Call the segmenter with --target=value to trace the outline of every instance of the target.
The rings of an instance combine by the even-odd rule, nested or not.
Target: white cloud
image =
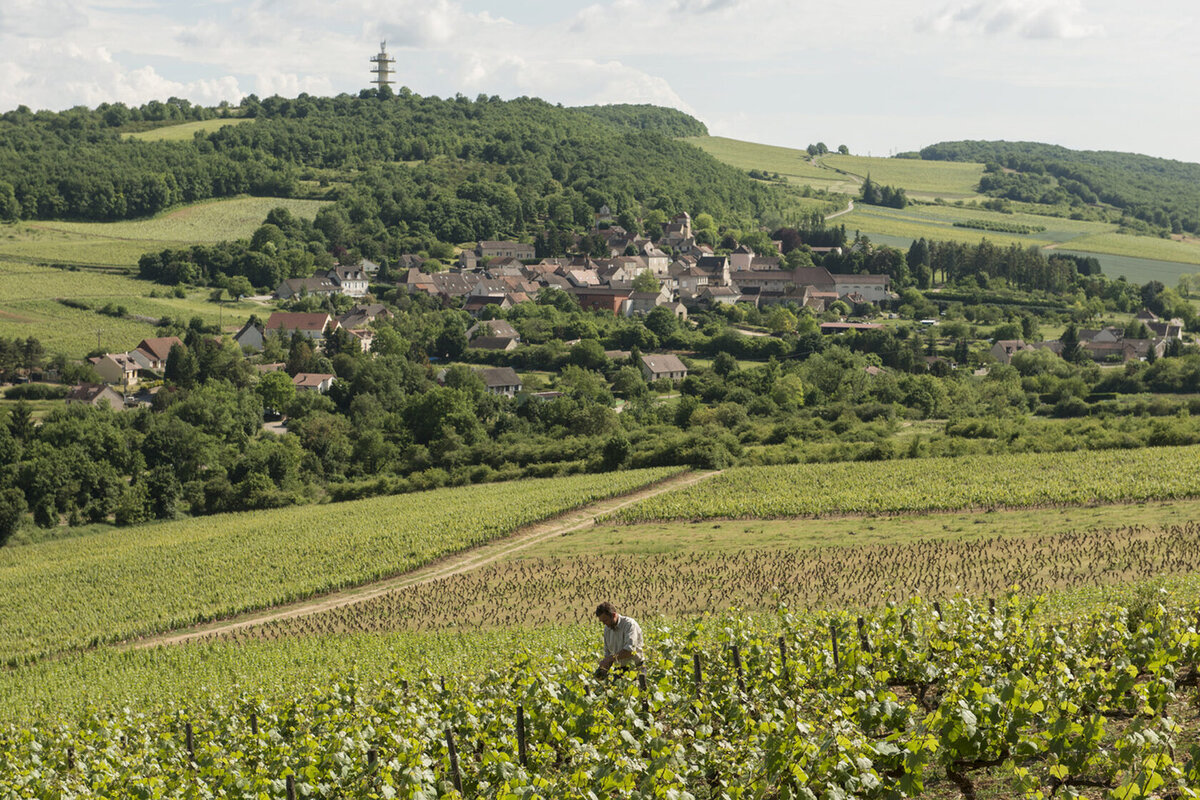
[[[592,59],[528,58],[519,55],[494,53],[486,55],[472,54],[458,64],[457,80],[465,91],[495,94],[536,96],[573,105],[613,103],[649,103],[677,108],[690,113],[695,113],[665,79],[646,73],[615,60],[599,61]]]
[[[329,77],[321,75],[301,75],[293,73],[264,72],[257,75],[255,85],[256,93],[261,97],[268,97],[274,95],[279,95],[283,97],[294,97],[303,92],[312,95],[328,95],[334,93]]]
[[[979,0],[970,3],[947,6],[938,12],[918,19],[916,25],[918,30],[940,33],[965,32],[991,36],[1014,35],[1032,39],[1075,39],[1092,37],[1103,33],[1103,26],[1086,21],[1087,16],[1080,0]]]
[[[672,6],[674,10],[686,13],[707,13],[736,8],[745,4],[745,0],[673,0]]]
[[[185,97],[199,103],[216,104],[223,100],[237,102],[244,94],[233,76],[182,82],[166,78],[150,65],[127,69],[114,58],[105,47],[40,41],[20,44],[8,51],[11,61],[0,64],[0,71],[7,77],[0,85],[0,109],[12,108],[22,104],[37,108],[58,108],[78,104],[94,106],[104,102],[144,103],[152,99],[165,99],[171,96]]]

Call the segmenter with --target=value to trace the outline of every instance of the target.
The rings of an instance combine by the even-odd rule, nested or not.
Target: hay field
[[[272,209],[281,205],[296,215],[311,219],[323,204],[319,201],[282,198],[241,197],[193,204],[168,211],[149,219],[105,223],[91,222],[32,221],[0,226],[0,259],[33,263],[54,263],[94,267],[134,267],[144,252],[249,237]]]
[[[869,175],[874,182],[905,188],[910,197],[957,199],[978,196],[977,187],[985,165],[974,163],[918,160],[831,154],[817,159],[823,165],[863,180]]]
[[[166,316],[187,320],[198,316],[208,324],[219,323],[227,330],[239,327],[254,312],[263,313],[262,307],[250,301],[218,303],[209,301],[210,289],[191,290],[185,298],[169,297],[167,288],[120,273],[61,268],[0,260],[0,337],[36,337],[49,353],[62,353],[78,359],[96,348],[123,352],[136,345],[139,340],[154,334],[155,326],[148,320]],[[98,309],[110,304],[126,307],[129,317],[118,318],[98,313]],[[66,298],[87,303],[91,310],[68,307],[56,299]],[[164,296],[150,298],[151,291]]]
[[[696,146],[723,162],[742,170],[763,170],[773,173],[778,172],[794,185],[807,185],[832,191],[853,193],[858,191],[859,182],[830,169],[812,164],[809,155],[805,150],[747,142],[723,137],[689,137],[683,140]]]

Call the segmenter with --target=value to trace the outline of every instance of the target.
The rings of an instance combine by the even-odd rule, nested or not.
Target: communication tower
[[[391,65],[395,63],[395,59],[391,58],[386,50],[386,41],[382,41],[380,47],[380,52],[369,59],[374,65],[370,71],[376,75],[372,80],[378,89],[389,86],[394,82],[391,78],[393,72]]]

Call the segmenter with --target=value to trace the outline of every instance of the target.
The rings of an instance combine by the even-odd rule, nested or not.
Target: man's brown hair
[[[604,615],[616,615],[617,611],[614,605],[610,602],[606,601],[598,605],[594,614],[598,617]]]

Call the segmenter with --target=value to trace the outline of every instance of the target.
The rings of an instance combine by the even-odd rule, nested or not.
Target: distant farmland
[[[248,123],[254,120],[250,118],[218,118],[207,120],[183,123],[155,128],[125,135],[129,139],[148,141],[191,141],[196,131],[211,132],[227,125]]]
[[[249,237],[272,208],[282,206],[301,217],[312,218],[324,202],[282,198],[240,197],[226,200],[216,200],[180,207],[148,219],[107,223],[51,221],[31,221],[0,227],[0,259],[38,263],[54,263],[92,267],[134,267],[142,254],[151,251]]]
[[[168,316],[186,321],[198,316],[208,324],[221,324],[226,328],[241,326],[252,312],[263,313],[263,307],[249,301],[217,303],[208,300],[211,290],[191,290],[184,299],[169,296],[166,288],[122,274],[80,269],[74,270],[0,260],[0,338],[34,336],[51,353],[61,352],[75,358],[82,357],[97,347],[113,351],[123,351],[135,346],[140,339],[154,334],[154,326],[149,320]],[[99,312],[106,306],[124,307],[128,315],[120,318]],[[64,305],[57,298],[68,298],[85,308]],[[151,291],[162,296],[150,298]]]
[[[984,164],[872,157],[830,154],[819,158],[819,163],[862,180],[869,175],[874,182],[904,188],[910,196],[932,198],[960,199],[978,196],[978,183],[983,174]]]

